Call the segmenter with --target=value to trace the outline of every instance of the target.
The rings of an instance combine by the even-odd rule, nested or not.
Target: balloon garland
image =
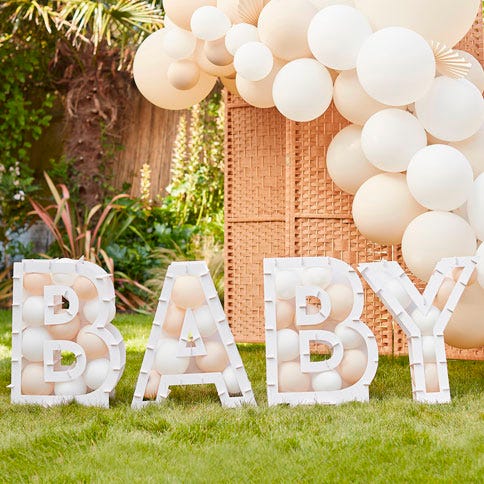
[[[257,108],[276,107],[286,118],[298,122],[309,122],[324,114],[333,100],[338,111],[353,124],[336,135],[328,149],[327,164],[330,176],[340,189],[354,195],[353,214],[357,228],[370,241],[382,244],[403,244],[404,261],[416,276],[428,281],[432,269],[439,258],[475,255],[478,241],[484,240],[484,68],[470,53],[452,49],[471,28],[481,4],[479,0],[406,0],[165,0],[165,28],[150,35],[139,48],[134,61],[134,79],[141,93],[153,104],[166,109],[184,109],[203,100],[210,92],[219,77],[226,88]],[[469,299],[481,309],[480,325],[484,325],[484,285],[465,291],[462,304]],[[447,342],[460,346],[450,330]],[[480,263],[480,281],[484,280],[484,267]]]

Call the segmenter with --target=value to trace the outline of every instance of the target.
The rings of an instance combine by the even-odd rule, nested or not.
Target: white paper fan
[[[257,25],[259,16],[267,1],[261,0],[240,0],[238,6],[238,12],[242,22],[247,23],[254,25]]]
[[[442,75],[456,79],[465,78],[468,74],[472,65],[463,57],[455,51],[449,48],[445,44],[436,41],[432,41],[431,46],[435,56],[437,72]]]

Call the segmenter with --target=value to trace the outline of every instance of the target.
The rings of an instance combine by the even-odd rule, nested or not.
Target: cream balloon
[[[265,78],[260,81],[253,82],[245,79],[239,75],[236,76],[236,86],[240,95],[245,101],[253,106],[260,108],[269,108],[274,106],[273,89],[274,80],[281,68],[285,65],[284,61],[274,58],[274,64],[271,73]]]
[[[79,299],[85,301],[93,299],[97,297],[97,290],[94,284],[91,280],[86,277],[82,276],[78,276],[73,283],[72,288],[76,293]]]
[[[417,203],[409,191],[404,174],[383,173],[375,176],[366,181],[358,190],[353,201],[352,213],[357,228],[368,240],[384,245],[396,245],[401,243],[402,237],[407,226],[413,219],[427,210]]]
[[[205,344],[207,354],[202,356],[198,356],[195,358],[197,366],[204,372],[223,372],[227,366],[229,362],[227,352],[224,346],[220,343],[216,341],[207,341]]]
[[[478,282],[480,286],[484,289],[484,243],[481,243],[476,253],[476,255],[480,258],[477,267]]]
[[[484,172],[475,180],[470,191],[470,196],[468,200],[467,209],[470,224],[474,230],[479,240],[484,241]]]
[[[475,284],[466,288],[444,332],[444,336],[446,343],[452,346],[463,349],[476,348],[484,345],[484,290],[479,284]]]
[[[434,336],[422,336],[422,350],[424,363],[432,363],[436,362],[436,351],[435,340]]]
[[[452,146],[462,152],[464,156],[468,159],[473,169],[474,177],[476,177],[482,173],[484,173],[484,124],[477,133],[471,137],[460,142],[451,143]]]
[[[370,117],[379,111],[386,109],[388,106],[379,102],[370,96],[363,88],[358,79],[356,70],[341,72],[336,79],[334,86],[334,102],[337,109],[344,118],[357,125],[363,126]]]
[[[206,42],[204,48],[204,53],[207,59],[213,64],[217,66],[225,66],[230,65],[233,61],[233,56],[227,49],[225,43],[225,38],[214,41]]]
[[[84,326],[79,332],[77,336],[76,341],[84,350],[87,360],[94,360],[108,357],[109,353],[108,347],[102,338],[92,332],[91,326]]]
[[[325,371],[324,372],[313,374],[311,379],[312,385],[314,391],[336,391],[341,389],[343,383],[341,377],[338,372],[333,370]]]
[[[484,69],[480,61],[468,52],[461,50],[455,50],[458,54],[464,58],[467,62],[471,64],[471,67],[466,79],[475,85],[481,93],[484,92]]]
[[[176,60],[185,59],[191,56],[194,52],[197,45],[197,40],[192,32],[175,27],[173,29],[169,29],[164,36],[162,44],[165,53],[171,58]]]
[[[282,329],[277,332],[277,356],[279,361],[282,362],[294,360],[299,357],[299,337],[298,332],[291,329]]]
[[[440,390],[438,376],[437,363],[426,363],[424,366],[424,371],[426,387],[426,391],[430,393],[437,392]]]
[[[204,305],[194,310],[194,316],[196,321],[197,327],[202,337],[209,337],[213,335],[217,332],[217,328],[215,319],[213,318],[212,314],[208,305]]]
[[[243,45],[249,42],[257,42],[260,40],[257,28],[253,25],[246,23],[240,23],[232,26],[225,36],[225,44],[228,52],[234,56],[238,49]]]
[[[271,0],[263,9],[259,17],[258,24],[259,35],[262,42],[269,47],[272,52],[276,57],[289,61],[301,58],[311,57],[311,52],[308,45],[307,36],[308,27],[317,10],[309,0]]]
[[[477,133],[484,123],[484,101],[481,94],[475,85],[465,79],[452,79],[441,75],[435,79],[426,94],[415,103],[418,119],[429,133],[441,140],[453,142],[465,140]]]
[[[210,93],[216,82],[216,78],[201,71],[199,83],[191,89],[183,91],[175,88],[170,83],[167,77],[167,72],[172,60],[164,51],[161,47],[165,35],[167,31],[165,29],[161,29],[147,37],[137,50],[134,61],[133,68],[133,73],[136,84],[142,95],[152,103],[159,107],[166,109],[176,110],[185,109],[201,101]]]
[[[451,293],[455,286],[455,282],[452,278],[446,277],[443,281],[438,291],[435,299],[433,305],[441,311],[443,310]],[[414,320],[417,322],[417,318],[415,316]]]
[[[307,373],[301,373],[300,362],[286,362],[279,365],[278,372],[278,388],[280,392],[302,392],[309,391],[311,387],[311,376]]]
[[[355,0],[355,6],[368,17],[376,30],[392,26],[399,26],[408,28],[417,32],[429,41],[433,40],[442,42],[451,48],[464,37],[471,27],[478,12],[480,1],[476,0],[394,0]]]
[[[341,71],[355,69],[358,54],[364,42],[372,33],[372,29],[366,17],[355,8],[344,5],[333,5],[321,10],[313,17],[308,30],[308,42],[311,52],[317,60],[327,67]]]
[[[328,267],[309,267],[303,271],[302,276],[303,281],[305,285],[315,286],[324,289],[328,287],[331,282],[333,277],[332,270]]]
[[[229,393],[229,395],[236,395],[241,393],[241,390],[234,370],[231,366],[227,366],[227,368],[223,371],[222,375],[223,377]]]
[[[419,150],[409,163],[407,171],[407,179],[408,187],[414,198],[423,206],[431,210],[452,211],[463,205],[469,197],[473,181],[473,173],[469,162],[457,149],[446,145],[432,145]]]
[[[179,346],[178,340],[169,338],[165,338],[159,341],[155,356],[154,369],[158,371],[162,375],[181,374],[185,373],[188,368],[191,358],[178,356]]]
[[[338,372],[347,384],[352,385],[358,382],[362,377],[366,371],[368,359],[366,352],[359,349],[353,349],[344,351],[343,358],[338,368]]]
[[[437,263],[443,258],[471,256],[475,254],[476,248],[476,239],[473,229],[464,219],[452,213],[437,211],[433,211],[422,214],[411,221],[404,233],[402,241],[402,252],[403,258],[408,267],[413,274],[424,281],[428,281]]]
[[[352,349],[360,348],[364,345],[364,341],[360,334],[346,324],[340,322],[335,328],[334,332],[338,337],[341,341],[345,350]]]
[[[433,51],[425,39],[415,32],[401,27],[391,27],[375,32],[365,41],[358,55],[357,64],[358,79],[367,93],[379,102],[393,106],[400,106],[412,103],[423,97],[431,86],[435,76],[436,63]]]
[[[21,350],[22,356],[32,362],[39,362],[43,360],[43,353],[44,343],[47,341],[52,340],[52,338],[48,331],[43,327],[26,328],[22,333]]]
[[[235,70],[232,63],[222,66],[217,65],[212,63],[207,57],[202,43],[202,48],[197,48],[194,57],[200,68],[207,74],[212,76],[225,77],[231,77],[235,72]]]
[[[166,15],[173,22],[181,28],[187,30],[191,30],[190,23],[193,13],[199,8],[203,6],[217,6],[217,0],[163,0],[163,7]]]
[[[75,316],[72,320],[64,324],[49,325],[45,327],[49,332],[53,339],[60,340],[74,340],[76,337],[80,329],[80,320],[78,316]]]
[[[248,42],[241,46],[237,51],[234,57],[234,68],[242,77],[250,81],[259,81],[265,78],[271,73],[274,63],[273,56],[269,48],[260,42]]]
[[[169,334],[174,336],[179,337],[181,332],[185,316],[185,309],[179,307],[172,303],[170,303],[167,309],[166,315],[162,327],[163,331]]]
[[[24,395],[51,395],[54,391],[54,383],[44,381],[44,375],[43,364],[29,364],[24,367],[21,377],[21,393]]]
[[[313,120],[322,115],[328,108],[332,100],[333,88],[332,80],[328,70],[314,59],[300,59],[287,63],[278,73],[275,78],[273,86],[273,97],[275,105],[280,112],[289,119],[294,121],[305,122]]]
[[[44,296],[44,287],[52,284],[51,276],[49,274],[41,273],[28,273],[23,276],[23,287],[30,295],[35,296]]]
[[[44,298],[41,296],[31,296],[26,299],[23,304],[22,309],[22,318],[25,324],[29,326],[36,327],[42,326],[44,323]]]
[[[173,62],[168,68],[167,73],[167,78],[171,85],[177,89],[184,91],[194,88],[197,84],[200,78],[200,69],[197,63],[188,59],[184,59]]]
[[[349,316],[354,304],[354,297],[353,290],[348,286],[339,283],[337,284],[333,284],[326,288],[327,293],[331,302],[331,310],[329,316],[330,319],[336,322],[342,322]]]
[[[232,94],[240,97],[240,93],[238,92],[235,79],[225,77],[221,77],[220,80],[227,91]]]
[[[205,302],[205,296],[199,278],[194,276],[178,276],[175,280],[171,297],[174,304],[184,309],[191,308],[193,309],[201,305]]]
[[[148,377],[148,381],[145,389],[144,398],[151,400],[156,399],[161,379],[161,375],[155,370],[151,370]]]
[[[84,304],[82,308],[82,313],[84,317],[84,319],[90,322],[90,323],[94,323],[98,317],[99,316],[100,308],[100,304],[98,299],[91,299]]]
[[[368,161],[381,170],[388,172],[402,172],[406,170],[413,156],[421,149],[427,146],[427,139],[425,130],[416,117],[405,111],[397,109],[386,109],[375,114],[366,122],[361,135],[361,146],[364,154]]]
[[[196,37],[202,40],[209,41],[213,41],[224,37],[231,26],[231,22],[228,16],[221,10],[212,6],[203,6],[194,11],[190,21],[191,30]]]
[[[287,328],[293,325],[295,321],[295,299],[278,299],[276,302],[276,325],[278,330],[282,329]]]

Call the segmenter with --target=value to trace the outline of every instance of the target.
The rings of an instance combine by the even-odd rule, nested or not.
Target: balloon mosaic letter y
[[[81,260],[60,259],[56,260],[26,260],[14,264],[12,342],[12,370],[11,399],[12,403],[40,404],[46,406],[61,404],[73,401],[86,405],[109,407],[109,398],[122,375],[125,364],[125,346],[121,335],[111,323],[115,315],[115,296],[113,283],[110,275],[97,265]],[[75,361],[64,365],[62,352],[69,354]]]

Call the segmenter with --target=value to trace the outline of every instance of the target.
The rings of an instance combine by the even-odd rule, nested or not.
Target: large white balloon
[[[477,133],[471,137],[460,142],[451,143],[451,146],[455,147],[464,154],[470,163],[473,169],[474,177],[476,177],[482,173],[484,173],[484,124]]]
[[[374,114],[379,111],[386,109],[388,106],[379,102],[373,98],[364,90],[359,81],[356,70],[341,72],[336,79],[334,86],[334,102],[337,109],[343,117],[353,123],[362,126]]]
[[[437,263],[443,258],[474,255],[476,250],[476,238],[473,230],[467,222],[457,215],[448,212],[432,211],[423,214],[414,219],[408,226],[403,236],[402,245],[402,252],[405,263],[413,274],[424,281],[428,281]]]
[[[469,221],[479,240],[484,241],[484,172],[475,181],[470,192],[470,196],[468,201],[467,210],[469,218]]]
[[[468,52],[460,50],[454,50],[465,59],[467,62],[471,64],[471,68],[466,78],[478,88],[481,93],[484,91],[484,69],[480,61]]]
[[[332,100],[333,88],[332,80],[328,70],[314,59],[298,59],[285,65],[275,77],[273,88],[273,97],[275,105],[280,112],[288,118],[294,121],[304,122],[314,120],[323,114],[329,106]]]
[[[466,202],[469,196],[473,181],[473,172],[470,164],[463,154],[451,146],[436,144],[424,148],[417,152],[410,162],[407,171],[407,180],[410,191],[416,200],[422,205],[431,210],[450,211],[457,209]]]
[[[261,42],[248,42],[241,46],[237,51],[234,57],[234,67],[238,74],[250,81],[259,81],[265,78],[271,73],[274,63],[273,55],[269,48]]]
[[[406,170],[411,159],[418,151],[427,145],[427,139],[425,131],[420,122],[412,115],[405,111],[397,109],[387,109],[374,114],[366,123],[362,131],[361,144],[363,152],[368,160],[379,169],[390,172],[401,172]]]
[[[167,33],[166,29],[160,29],[145,39],[138,49],[135,56],[133,67],[134,80],[142,95],[152,103],[161,108],[174,110],[185,109],[201,101],[210,93],[216,82],[216,77],[211,76],[202,71],[200,74],[200,79],[196,86],[191,89],[185,90],[179,90],[172,86],[167,77],[168,69],[173,61],[163,50],[163,45],[164,37]]]
[[[221,10],[212,6],[203,6],[196,10],[192,15],[190,23],[191,29],[194,35],[200,39],[207,41],[213,41],[223,37],[231,27],[231,22],[228,16]]]
[[[362,11],[370,20],[376,30],[391,26],[402,26],[416,31],[429,41],[433,40],[442,42],[451,48],[464,37],[471,27],[475,19],[479,9],[480,0],[355,0],[356,7]]]
[[[336,135],[328,147],[326,161],[329,174],[334,183],[342,190],[353,195],[365,181],[381,172],[366,159],[361,147],[361,138],[362,128],[356,125],[352,125],[345,128]]]
[[[366,40],[361,49],[357,61],[357,70],[360,83],[369,95],[382,103],[394,106],[399,106],[412,103],[421,98],[430,87],[435,76],[436,63],[432,49],[424,38],[415,32],[401,27],[390,27],[374,33]]]
[[[229,51],[233,56],[241,46],[249,42],[255,42],[259,41],[259,37],[257,28],[253,25],[245,23],[240,23],[232,26],[225,36],[225,44],[228,51]]]
[[[165,338],[160,340],[156,351],[154,367],[160,374],[182,374],[187,370],[191,358],[178,356],[179,348],[179,343],[177,340],[169,338]]]
[[[481,127],[484,121],[484,101],[481,94],[475,85],[465,79],[452,79],[448,77],[442,76],[436,78],[430,88],[422,98],[415,103],[417,116],[426,130],[436,138],[446,141],[462,141],[474,135]]]
[[[371,27],[365,16],[355,8],[343,5],[333,5],[319,11],[312,20],[308,30],[308,41],[311,51],[316,59],[327,67],[338,70],[349,70],[355,68],[358,54],[364,42],[372,33]]]

